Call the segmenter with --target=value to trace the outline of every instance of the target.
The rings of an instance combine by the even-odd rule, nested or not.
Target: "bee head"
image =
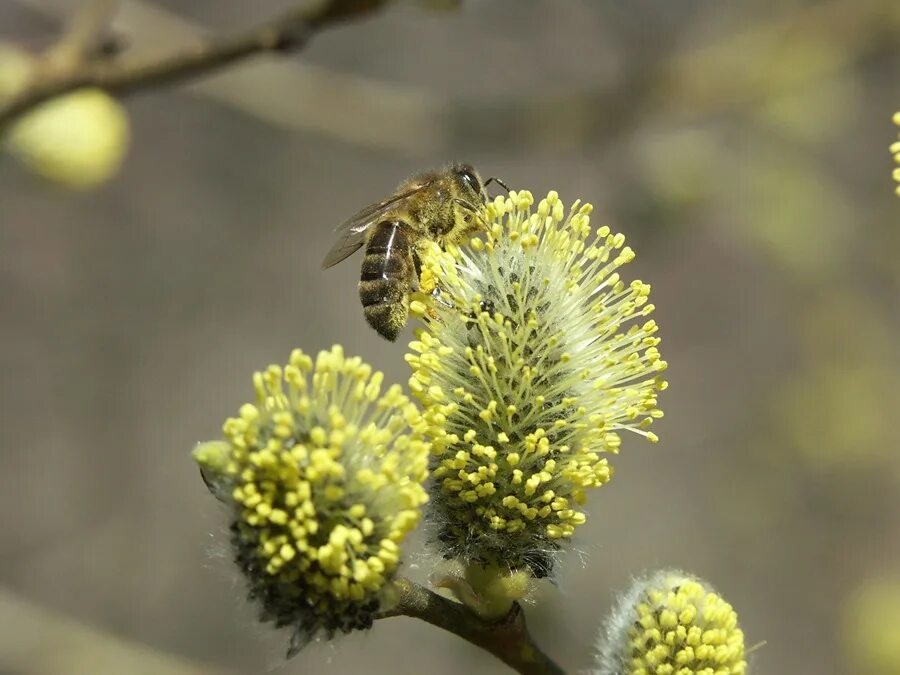
[[[488,200],[487,192],[481,179],[477,171],[470,165],[463,162],[452,167],[453,178],[456,183],[461,198],[474,205],[479,205],[486,204]]]

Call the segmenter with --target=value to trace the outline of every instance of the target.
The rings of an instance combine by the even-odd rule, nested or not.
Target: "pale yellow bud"
[[[59,97],[42,104],[15,121],[0,141],[5,148],[32,172],[63,186],[75,189],[88,189],[109,180],[120,167],[129,143],[129,120],[123,107],[113,98],[101,90],[86,88]],[[23,52],[7,47],[0,47],[0,101],[9,99],[26,86],[34,69],[34,62]]]

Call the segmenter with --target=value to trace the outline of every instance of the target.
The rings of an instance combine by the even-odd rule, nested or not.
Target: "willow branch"
[[[7,673],[73,672],[98,673],[151,673],[155,675],[234,675],[237,671],[207,664],[163,651],[86,624],[83,618],[64,614],[40,604],[5,587],[0,586],[0,625],[7,627],[0,631],[0,671]]]
[[[386,618],[394,616],[405,616],[417,618],[448,631],[489,652],[522,675],[564,675],[564,671],[537,646],[527,629],[524,613],[519,605],[515,604],[509,615],[500,621],[490,622],[483,620],[464,606],[405,579],[401,579],[396,583],[401,598],[395,607],[381,614],[379,618]]]
[[[50,50],[46,57],[58,68],[74,67],[83,62],[87,55],[95,51],[105,38],[109,25],[118,7],[118,0],[82,0],[82,4],[73,12],[62,37]]]
[[[0,107],[0,129],[14,119],[35,106],[52,98],[83,87],[96,87],[113,94],[122,95],[153,87],[177,83],[209,73],[251,56],[263,53],[295,51],[301,49],[315,32],[330,25],[363,16],[380,8],[388,0],[322,0],[312,8],[297,9],[250,29],[233,34],[208,38],[190,47],[174,53],[148,59],[82,62],[62,73],[48,73],[46,77],[40,77],[21,93]]]

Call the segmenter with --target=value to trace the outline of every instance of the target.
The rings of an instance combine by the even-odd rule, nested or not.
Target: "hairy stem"
[[[335,23],[363,16],[380,8],[388,0],[320,0],[314,7],[294,10],[249,29],[229,35],[214,36],[190,47],[173,53],[142,60],[127,59],[108,61],[101,60],[82,62],[64,72],[37,78],[29,87],[0,107],[0,130],[11,121],[40,103],[82,87],[97,87],[110,93],[122,95],[152,87],[176,83],[206,74],[253,55],[268,52],[285,52],[300,50],[316,31]]]
[[[524,613],[519,604],[515,603],[508,615],[497,621],[487,621],[479,617],[463,605],[407,580],[401,579],[396,584],[400,599],[395,607],[382,613],[379,618],[386,618],[394,616],[407,616],[417,618],[448,631],[489,652],[522,675],[564,675],[564,671],[537,646],[527,629]]]

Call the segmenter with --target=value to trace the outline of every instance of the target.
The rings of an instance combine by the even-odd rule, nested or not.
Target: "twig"
[[[40,604],[5,587],[0,587],[0,623],[4,628],[0,633],[0,670],[4,673],[47,673],[58,672],[81,673],[151,673],[155,675],[226,675],[237,672],[218,665],[206,664],[160,650],[116,635],[118,631],[89,626],[80,617],[68,616]]]
[[[118,0],[85,0],[72,15],[61,39],[51,48],[46,58],[63,71],[79,67],[85,61],[85,57],[94,52],[108,38],[105,34],[110,22],[118,7]]]
[[[96,87],[111,93],[122,95],[151,87],[183,81],[221,68],[252,55],[268,52],[286,52],[301,49],[316,31],[334,23],[363,16],[380,8],[388,0],[327,0],[319,2],[314,8],[298,9],[248,30],[230,35],[211,38],[192,47],[172,54],[139,61],[89,62],[60,75],[40,78],[31,86],[0,108],[0,130],[11,121],[31,108],[49,99],[83,87]]]
[[[680,49],[667,51],[668,43],[654,40],[652,54],[645,49],[637,71],[632,67],[606,86],[519,93],[504,97],[458,99],[441,90],[391,83],[293,60],[272,61],[252,69],[232,68],[227,77],[202,80],[189,92],[226,104],[285,131],[316,132],[354,144],[387,150],[413,158],[490,153],[498,150],[533,159],[562,152],[591,153],[600,145],[627,136],[649,121],[662,119],[675,126],[744,113],[774,96],[795,92],[810,84],[895,51],[898,18],[894,9],[897,0],[858,0],[853,3],[832,0],[800,6],[706,42],[687,41]],[[120,40],[149,43],[176,38],[202,43],[203,27],[145,0],[129,0],[117,25]],[[820,69],[799,70],[789,79],[760,78],[772,68],[746,67],[740,53],[771,54],[773,41],[789,33],[802,34],[804,43],[840,45],[841,58],[827,59]],[[57,21],[67,0],[12,0]],[[365,108],[365,124],[360,124],[360,109]]]
[[[564,671],[537,646],[527,629],[524,613],[519,605],[515,604],[508,617],[496,622],[489,622],[482,619],[462,605],[405,579],[396,582],[401,599],[394,608],[383,613],[380,617],[405,616],[417,618],[448,631],[489,652],[522,675],[564,675]]]

